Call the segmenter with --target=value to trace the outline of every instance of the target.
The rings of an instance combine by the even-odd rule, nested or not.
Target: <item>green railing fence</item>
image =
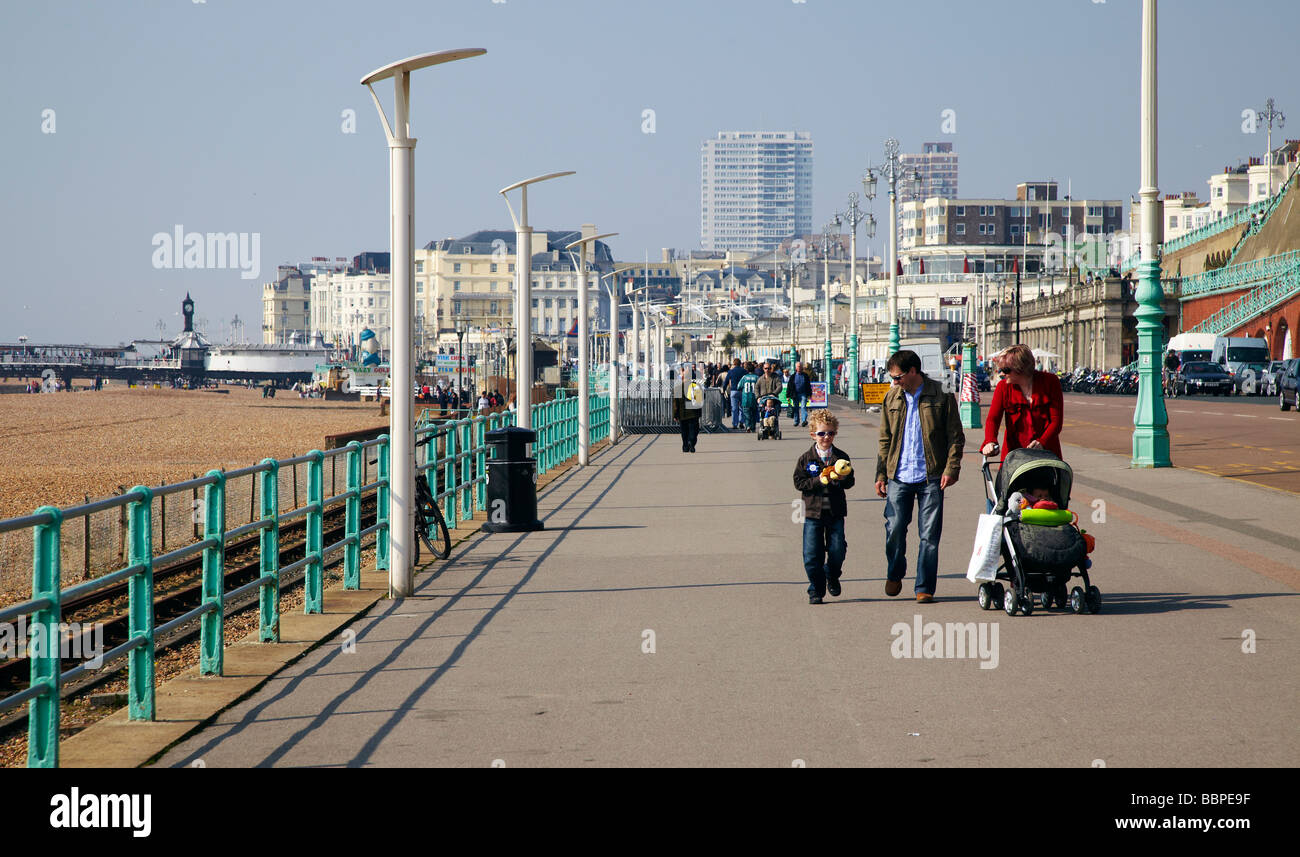
[[[281,460],[269,459],[235,471],[212,470],[200,478],[153,488],[139,485],[119,495],[64,509],[44,505],[31,515],[0,521],[0,535],[30,530],[33,557],[31,599],[0,609],[0,625],[29,617],[31,626],[41,628],[27,652],[31,667],[28,687],[0,700],[0,713],[28,703],[28,767],[58,767],[61,686],[103,666],[127,658],[129,720],[155,719],[155,649],[157,637],[199,620],[200,675],[223,675],[225,605],[257,591],[260,641],[279,642],[281,578],[303,570],[305,613],[322,613],[325,558],[342,551],[344,589],[360,589],[362,540],[375,534],[377,569],[389,568],[388,518],[389,438],[385,434],[374,440]],[[416,426],[417,438],[433,437],[417,460],[417,476],[426,479],[451,528],[486,508],[486,432],[515,423],[513,412],[502,413]],[[63,604],[123,581],[128,584],[129,639],[107,652],[95,653],[71,669],[62,670],[62,653],[69,649]],[[124,518],[118,567],[65,589],[62,564],[64,526],[86,518],[86,576],[90,576],[90,516],[116,510]],[[562,397],[531,406],[538,474],[554,469],[577,455],[578,399]],[[157,625],[154,609],[154,570],[201,554],[201,604],[183,614]],[[165,538],[156,539],[154,501],[158,499],[166,534],[166,497],[199,497],[193,501],[193,542],[167,551]],[[237,588],[225,590],[225,546],[249,533],[258,533],[259,577]],[[280,568],[282,525],[305,518],[304,557]],[[591,402],[591,443],[609,438],[609,398],[592,395]],[[344,508],[344,536],[330,545],[323,544],[323,521],[327,509]],[[245,505],[243,495],[232,498],[232,487],[239,479],[249,479],[248,522],[227,530],[228,512]],[[346,489],[326,497],[325,462],[330,461],[332,487],[342,460]],[[362,528],[361,499],[373,493],[378,498],[374,524]],[[283,510],[284,474],[292,470],[293,499],[290,510]],[[297,507],[299,466],[305,468],[305,504]],[[364,482],[371,463],[378,465],[374,482]]]

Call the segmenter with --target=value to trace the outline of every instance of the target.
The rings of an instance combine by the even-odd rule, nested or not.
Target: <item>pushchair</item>
[[[758,400],[758,425],[756,435],[758,441],[769,438],[780,439],[781,435],[779,424],[780,404],[779,398],[774,395],[767,395]]]
[[[1101,606],[1101,592],[1089,581],[1089,544],[1076,526],[1077,513],[1060,522],[1031,522],[1010,504],[1011,495],[1045,488],[1060,510],[1068,510],[1073,473],[1068,465],[1047,449],[1021,449],[1010,450],[997,470],[996,481],[992,474],[993,458],[985,456],[982,467],[986,492],[994,505],[993,514],[1002,516],[1001,555],[995,581],[981,582],[978,593],[979,606],[986,610],[1002,607],[1008,616],[1031,614],[1035,606],[1068,608],[1074,613],[1099,613]],[[1082,579],[1083,587],[1075,586],[1067,592],[1070,579],[1076,576]]]

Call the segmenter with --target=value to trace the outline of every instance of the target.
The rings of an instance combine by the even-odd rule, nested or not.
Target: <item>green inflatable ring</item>
[[[1025,523],[1040,525],[1058,525],[1071,523],[1073,519],[1073,514],[1070,510],[1058,509],[1023,509],[1020,515],[1020,520]]]

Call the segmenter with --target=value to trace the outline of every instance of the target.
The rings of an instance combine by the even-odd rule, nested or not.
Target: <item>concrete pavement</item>
[[[1029,618],[979,610],[964,574],[982,496],[973,430],[961,481],[947,492],[938,602],[920,607],[911,598],[911,576],[899,598],[884,597],[882,505],[867,483],[875,460],[875,416],[839,405],[843,432],[837,443],[855,457],[863,482],[851,494],[844,595],[819,607],[807,605],[791,474],[808,436],[785,421],[785,440],[759,443],[749,434],[702,435],[696,455],[682,455],[676,436],[632,436],[545,487],[538,501],[546,532],[475,536],[419,581],[416,598],[381,603],[354,624],[355,646],[337,640],[310,653],[162,758],[161,765],[276,766],[914,766],[1197,766],[1296,765],[1300,746],[1292,720],[1297,699],[1300,498],[1191,471],[1132,471],[1124,458],[1066,445],[1076,475],[1075,507],[1086,520],[1104,509],[1105,520],[1084,525],[1099,539],[1092,573],[1105,598],[1101,616],[1038,610]],[[983,623],[987,642],[996,641],[996,668],[980,668],[980,658],[895,657],[918,615],[921,623]]]

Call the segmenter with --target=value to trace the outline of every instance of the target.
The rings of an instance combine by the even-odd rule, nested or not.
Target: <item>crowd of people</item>
[[[469,410],[476,410],[481,413],[504,406],[513,411],[515,407],[514,396],[507,398],[497,391],[481,390],[476,396],[470,388],[463,388],[457,391],[449,387],[422,385],[416,397],[418,403],[436,406],[441,416],[446,416],[450,412]]]

